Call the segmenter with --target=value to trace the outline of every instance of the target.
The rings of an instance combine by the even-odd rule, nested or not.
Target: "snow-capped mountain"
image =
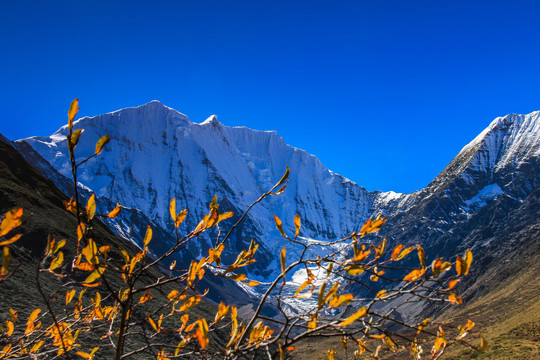
[[[277,133],[222,125],[214,115],[201,123],[193,123],[185,115],[154,101],[136,108],[128,108],[107,114],[79,119],[74,127],[85,129],[75,152],[82,158],[93,153],[95,142],[103,135],[110,135],[111,141],[100,156],[87,162],[80,172],[79,183],[111,203],[118,202],[139,212],[141,221],[151,221],[164,232],[161,241],[170,241],[173,228],[168,209],[171,198],[176,197],[178,211],[186,207],[190,212],[181,230],[192,230],[207,211],[209,200],[217,193],[221,211],[233,211],[236,216],[222,226],[226,229],[255,200],[281,178],[287,164],[292,172],[285,193],[268,199],[254,207],[247,219],[231,238],[229,245],[230,255],[246,248],[252,238],[261,245],[257,260],[249,275],[262,280],[278,270],[276,253],[285,245],[271,217],[276,215],[283,220],[285,231],[293,232],[292,219],[296,213],[302,217],[302,236],[325,241],[348,235],[375,213],[384,212],[390,220],[380,233],[393,241],[403,243],[421,243],[431,256],[445,256],[467,247],[480,248],[502,242],[512,225],[491,235],[491,231],[505,223],[504,214],[519,214],[527,203],[527,213],[522,215],[525,224],[537,225],[539,221],[538,202],[530,197],[539,192],[540,112],[523,115],[510,115],[496,119],[456,156],[454,160],[423,190],[408,195],[389,192],[372,192],[329,170],[314,156],[284,143]],[[50,137],[33,137],[19,142],[19,148],[29,158],[30,149],[24,149],[24,143],[28,144],[63,175],[70,177],[66,141],[67,127],[63,127]],[[213,240],[208,237],[192,244],[183,255],[193,257],[203,256]],[[133,219],[111,224],[120,234],[137,242],[137,233],[127,226],[134,223]]]
[[[273,222],[274,214],[282,219],[286,229],[293,230],[292,219],[296,213],[303,218],[303,236],[326,240],[350,234],[377,210],[399,202],[408,197],[394,193],[370,192],[347,179],[330,171],[314,156],[304,151],[285,144],[275,131],[257,131],[241,127],[228,127],[218,122],[216,115],[199,124],[192,122],[184,115],[155,101],[136,108],[130,108],[90,118],[82,118],[75,122],[74,127],[85,129],[75,152],[83,158],[93,153],[94,144],[100,136],[107,134],[112,138],[102,155],[89,161],[79,172],[81,186],[93,190],[97,195],[139,210],[163,228],[172,231],[173,227],[168,208],[171,199],[175,196],[178,209],[189,208],[189,214],[182,229],[193,229],[208,210],[208,204],[214,194],[218,195],[220,209],[240,215],[255,200],[279,180],[288,165],[292,174],[285,192],[254,207],[247,220],[232,239],[232,252],[245,249],[253,237],[263,248],[254,275],[267,276],[275,268],[274,255],[285,245]],[[35,137],[24,140],[61,173],[69,178],[70,172],[66,142],[67,127],[63,127],[50,137]],[[206,252],[211,240],[207,238],[207,243],[194,242],[189,252],[196,257]]]

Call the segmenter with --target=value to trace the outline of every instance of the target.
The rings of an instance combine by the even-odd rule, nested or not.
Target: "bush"
[[[412,325],[400,320],[395,311],[405,304],[421,301],[462,304],[461,298],[451,291],[461,276],[468,275],[473,255],[469,250],[451,263],[440,258],[427,265],[422,246],[395,245],[390,252],[386,238],[376,245],[364,239],[367,235],[377,232],[387,220],[382,216],[369,220],[356,232],[327,244],[332,250],[323,257],[310,250],[321,243],[306,243],[298,238],[303,223],[297,214],[294,219],[295,234],[286,234],[280,219],[274,215],[275,225],[283,238],[301,249],[300,255],[293,259],[287,256],[286,247],[280,253],[281,274],[270,282],[251,316],[241,320],[234,304],[219,303],[212,316],[197,316],[196,307],[204,297],[196,287],[203,278],[219,277],[253,286],[263,286],[251,280],[241,270],[256,261],[257,244],[252,241],[250,247],[240,252],[233,263],[222,264],[221,256],[233,231],[253,206],[270,196],[277,196],[284,191],[290,173],[288,167],[282,178],[248,208],[244,214],[215,245],[203,259],[194,260],[184,269],[171,260],[172,255],[199,236],[232,216],[230,212],[221,213],[215,195],[209,206],[209,211],[192,231],[181,235],[177,229],[186,216],[188,209],[177,212],[175,198],[171,200],[170,211],[175,227],[176,241],[166,252],[150,257],[148,246],[152,239],[152,228],[148,226],[141,249],[113,247],[96,238],[92,228],[98,217],[115,218],[122,209],[121,205],[104,214],[97,213],[94,194],[83,207],[75,185],[73,198],[65,202],[66,210],[77,218],[76,239],[72,252],[66,251],[66,240],[58,241],[51,235],[37,268],[35,286],[42,300],[25,321],[19,320],[17,311],[10,309],[0,333],[0,359],[113,358],[117,360],[131,358],[215,358],[232,359],[258,357],[274,359],[293,356],[298,343],[310,337],[339,337],[347,358],[378,358],[386,352],[396,352],[407,346],[413,359],[421,359],[424,353],[431,358],[440,358],[448,346],[459,342],[481,351],[487,345],[483,339],[480,348],[463,341],[475,324],[470,321],[456,329],[442,329],[446,324],[433,323],[429,318]],[[9,245],[16,242],[21,235],[11,235],[23,222],[23,208],[16,208],[5,214],[0,227],[0,244],[2,251],[0,286],[9,281],[15,270],[9,271],[11,256]],[[68,113],[68,143],[73,179],[76,185],[78,168],[92,157],[98,156],[109,141],[106,135],[97,142],[94,154],[82,161],[76,163],[75,150],[83,129],[73,130],[73,121],[78,110],[78,101],[74,99]],[[312,306],[292,312],[287,302],[312,298]],[[286,277],[300,269],[305,271],[305,281],[299,285],[286,281]],[[418,257],[418,266],[403,266],[398,264],[413,251]],[[61,280],[57,288],[50,290],[42,286],[52,276]],[[278,316],[269,317],[262,315],[262,308],[271,304],[278,312]],[[328,350],[328,359],[335,359],[335,350]]]

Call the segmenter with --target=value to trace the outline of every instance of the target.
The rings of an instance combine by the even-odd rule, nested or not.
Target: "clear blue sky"
[[[511,113],[527,113],[540,109],[540,6],[538,1],[235,1],[82,1],[78,0],[30,1],[0,1],[0,132],[11,139],[50,134],[65,123],[68,105],[74,97],[80,98],[81,116],[94,115],[141,104],[156,99],[200,122],[213,113],[226,125],[278,131],[286,142],[318,156],[327,167],[372,190],[414,191],[427,185],[459,151],[496,117]]]

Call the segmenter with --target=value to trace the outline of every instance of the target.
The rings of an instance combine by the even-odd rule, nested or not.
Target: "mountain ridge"
[[[252,237],[261,244],[260,259],[250,275],[263,280],[280,270],[274,256],[284,244],[272,221],[272,214],[283,219],[285,231],[293,231],[292,218],[298,212],[303,220],[303,236],[307,239],[329,240],[348,235],[359,227],[369,217],[381,212],[391,219],[390,225],[380,233],[400,243],[422,243],[432,256],[439,256],[437,248],[456,250],[461,247],[441,244],[436,240],[460,224],[465,224],[480,210],[501,196],[524,199],[538,186],[539,112],[523,115],[509,115],[495,119],[486,129],[462,149],[444,170],[424,189],[408,194],[367,190],[348,179],[327,169],[316,156],[286,144],[276,131],[258,131],[243,127],[229,127],[220,123],[215,115],[200,123],[193,123],[187,116],[156,101],[141,106],[77,120],[74,127],[85,127],[77,153],[92,154],[93,145],[101,135],[111,135],[111,142],[99,159],[89,163],[80,174],[80,182],[100,195],[110,197],[124,205],[140,210],[165,230],[172,228],[167,205],[176,196],[178,208],[188,208],[187,228],[194,227],[206,211],[208,201],[217,193],[222,211],[232,211],[238,216],[253,201],[281,177],[286,165],[290,165],[292,175],[285,193],[254,208],[244,224],[232,237],[231,252],[244,250]],[[64,138],[68,128],[64,127],[49,137],[35,137],[23,140],[48,159],[51,165],[65,175],[70,175]],[[188,249],[188,256],[199,257],[212,245],[210,237]],[[529,147],[527,151],[520,149],[521,144]],[[516,171],[509,170],[515,163]]]

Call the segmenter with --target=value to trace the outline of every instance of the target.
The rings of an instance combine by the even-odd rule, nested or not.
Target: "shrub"
[[[192,261],[185,269],[170,258],[188,243],[234,214],[229,212],[221,213],[215,195],[209,206],[209,211],[192,231],[180,235],[178,228],[186,216],[188,209],[177,212],[175,198],[170,202],[170,213],[175,225],[176,241],[168,250],[155,256],[149,256],[148,246],[152,239],[152,229],[148,225],[142,248],[115,248],[94,237],[93,225],[98,217],[115,218],[122,209],[120,204],[104,214],[98,213],[94,194],[83,207],[75,185],[73,198],[65,202],[65,208],[77,218],[76,239],[73,254],[64,251],[67,240],[58,241],[51,235],[37,268],[35,285],[43,301],[24,321],[12,307],[0,332],[0,359],[113,358],[117,360],[131,358],[214,358],[233,359],[258,356],[273,359],[283,359],[294,353],[296,344],[310,337],[331,336],[339,338],[347,358],[379,358],[385,352],[394,352],[408,346],[412,358],[421,359],[424,353],[431,358],[440,358],[448,346],[459,342],[481,351],[486,347],[486,341],[477,347],[463,341],[474,325],[471,321],[455,330],[444,330],[443,324],[434,323],[428,318],[411,325],[400,319],[395,312],[405,304],[421,300],[461,305],[462,299],[452,291],[461,277],[467,275],[472,261],[472,253],[468,250],[451,262],[438,258],[428,264],[422,246],[389,245],[386,239],[377,244],[365,240],[366,236],[379,230],[387,219],[381,216],[368,220],[357,232],[323,245],[331,249],[324,257],[311,250],[321,243],[301,241],[302,221],[297,214],[294,219],[295,234],[286,234],[281,219],[274,215],[276,227],[287,242],[301,249],[298,258],[291,258],[284,247],[280,253],[281,273],[268,284],[251,317],[241,320],[234,304],[220,303],[211,317],[197,316],[194,310],[204,297],[196,287],[205,276],[219,277],[253,286],[262,286],[256,281],[250,281],[241,269],[256,261],[257,244],[253,240],[248,248],[238,253],[235,262],[224,264],[220,258],[230,236],[253,206],[270,196],[277,196],[285,190],[290,171],[288,167],[282,178],[250,206],[240,218],[203,258]],[[11,258],[9,246],[20,238],[21,234],[8,236],[23,223],[23,208],[16,208],[5,214],[0,227],[0,245],[2,249],[0,284],[5,283],[17,269],[9,270]],[[68,113],[68,144],[73,180],[76,185],[78,168],[92,157],[98,156],[109,141],[106,135],[100,138],[91,156],[77,163],[74,152],[83,130],[73,130],[73,121],[78,110],[78,100],[73,100]],[[286,302],[312,298],[312,305],[302,310],[291,311]],[[62,279],[60,285],[50,293],[41,285],[51,276]],[[286,281],[287,277],[301,269],[306,273],[301,285]],[[400,266],[400,261],[416,252],[419,266]],[[263,316],[261,310],[270,303],[279,313],[274,317]],[[335,350],[328,350],[328,359],[335,359]],[[400,331],[391,330],[390,324],[399,325]]]

